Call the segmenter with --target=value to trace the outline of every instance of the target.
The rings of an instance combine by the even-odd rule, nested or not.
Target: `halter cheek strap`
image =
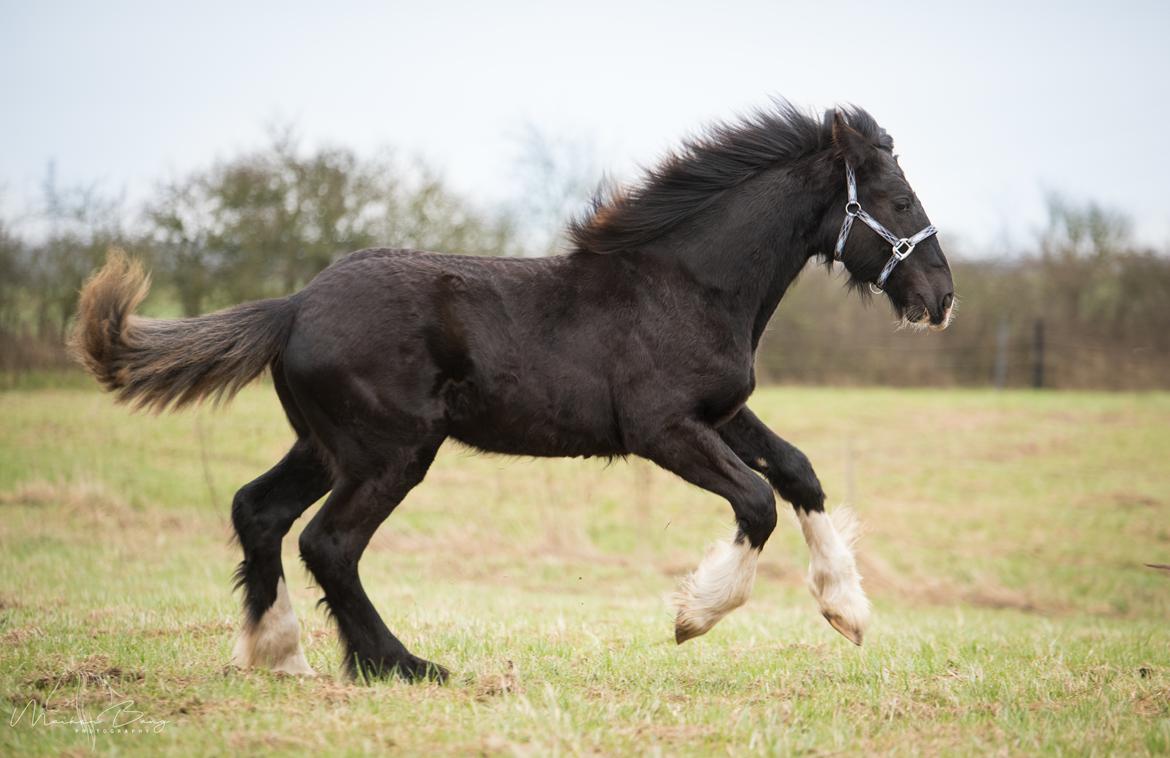
[[[858,201],[856,177],[852,165],[846,162],[848,200],[845,206],[845,215],[835,248],[835,259],[843,260],[844,247],[855,219],[859,219],[891,245],[892,255],[883,268],[875,283],[868,284],[875,294],[880,294],[888,278],[896,265],[907,257],[920,242],[937,233],[936,226],[929,225],[909,238],[899,238],[891,232],[863,209]]]

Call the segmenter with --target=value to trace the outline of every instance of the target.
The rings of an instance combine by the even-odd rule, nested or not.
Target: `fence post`
[[[1043,388],[1045,380],[1044,369],[1044,353],[1045,347],[1044,324],[1043,319],[1037,319],[1034,325],[1032,351],[1032,382],[1033,388],[1038,389]]]
[[[856,503],[855,478],[855,454],[854,439],[851,433],[846,439],[845,452],[845,503],[853,507]]]
[[[996,354],[993,377],[994,385],[997,390],[1004,390],[1006,383],[1008,363],[1009,325],[1004,318],[999,324],[997,335]]]

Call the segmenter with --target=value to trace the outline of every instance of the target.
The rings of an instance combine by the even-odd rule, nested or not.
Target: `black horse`
[[[331,493],[299,538],[300,552],[340,630],[349,673],[443,679],[447,670],[411,654],[383,623],[359,582],[358,563],[374,531],[425,475],[444,439],[453,438],[478,450],[530,456],[641,456],[730,502],[739,528],[734,538],[716,545],[677,592],[676,641],[701,635],[749,596],[759,553],[777,522],[773,489],[796,508],[811,554],[808,584],[830,624],[858,645],[869,616],[846,525],[825,516],[823,491],[807,457],[764,425],[745,405],[755,386],[753,362],[762,333],[788,286],[813,257],[829,262],[847,207],[847,165],[856,173],[858,201],[897,237],[909,237],[929,222],[898,165],[889,136],[861,109],[832,110],[819,120],[782,103],[739,122],[714,126],[649,172],[637,186],[600,193],[589,213],[570,226],[570,253],[536,260],[466,257],[408,250],[369,249],[341,258],[296,294],[187,319],[153,320],[132,315],[149,287],[141,267],[116,253],[83,289],[73,347],[89,371],[121,401],[162,411],[210,396],[228,397],[268,368],[297,440],[282,462],[235,494],[231,516],[244,556],[238,572],[246,616],[235,654],[237,664],[309,674],[283,578],[280,550],[283,537],[310,504]],[[905,322],[945,329],[953,301],[951,272],[936,237],[928,237],[890,273],[883,290]],[[855,290],[880,279],[892,249],[878,234],[860,228],[846,239],[841,256]]]

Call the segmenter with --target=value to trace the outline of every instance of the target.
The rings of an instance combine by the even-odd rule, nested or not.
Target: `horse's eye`
[[[894,203],[895,210],[900,213],[906,212],[910,209],[912,204],[910,198],[897,198]]]

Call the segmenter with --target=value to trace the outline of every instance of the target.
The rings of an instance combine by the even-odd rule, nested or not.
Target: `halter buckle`
[[[861,211],[861,207],[859,202],[855,200],[846,202],[845,213],[850,216],[855,217],[859,215]]]
[[[903,260],[913,251],[915,244],[906,238],[898,239],[892,246],[892,255],[900,261]]]

